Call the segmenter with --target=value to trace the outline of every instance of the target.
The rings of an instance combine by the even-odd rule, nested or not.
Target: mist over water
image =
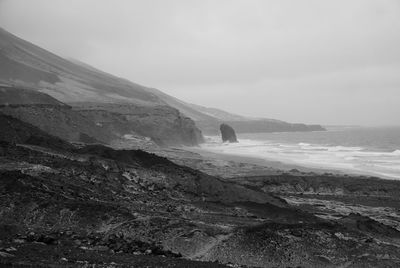
[[[256,134],[238,134],[239,142],[234,144],[222,143],[219,137],[207,137],[207,143],[203,145],[204,149],[214,152],[262,158],[268,160],[277,160],[284,163],[300,165],[306,167],[341,170],[359,174],[374,175],[384,178],[393,179],[400,179],[400,127],[394,127],[390,128],[332,128],[325,132],[260,133]]]

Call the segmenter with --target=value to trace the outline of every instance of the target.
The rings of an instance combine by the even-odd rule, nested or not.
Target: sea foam
[[[322,144],[315,144],[302,142],[298,143],[285,143],[272,140],[261,140],[239,139],[239,143],[221,143],[219,137],[207,137],[206,143],[202,145],[203,149],[217,153],[255,157],[267,160],[282,161],[280,162],[314,168],[343,170],[352,173],[380,176],[380,177],[394,179],[400,179],[400,150],[395,150],[391,152],[379,151],[372,151],[362,147],[354,146],[333,146]]]

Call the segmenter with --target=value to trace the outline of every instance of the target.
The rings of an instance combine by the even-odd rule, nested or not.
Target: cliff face
[[[0,112],[31,124],[46,132],[69,141],[84,142],[89,141],[107,143],[118,137],[111,133],[102,129],[93,122],[76,111],[72,110],[71,107],[57,100],[46,94],[27,89],[11,87],[0,87]]]
[[[171,107],[163,105],[149,106],[142,106],[130,104],[81,104],[72,108],[46,94],[27,89],[11,87],[0,87],[0,112],[9,115],[31,124],[51,134],[70,141],[77,141],[87,143],[93,143],[97,142],[108,143],[118,139],[122,139],[127,135],[138,135],[150,138],[159,145],[182,145],[194,146],[204,141],[202,135],[192,120],[181,115],[179,111]]]
[[[140,136],[149,138],[158,145],[167,146],[175,146],[179,145],[194,146],[204,141],[201,132],[190,118],[185,117],[176,109],[165,105],[147,106],[142,106],[130,104],[109,104],[81,103],[73,108],[53,98],[46,94],[26,89],[11,87],[0,87],[0,112],[31,124],[55,136],[71,141],[89,143],[103,143],[108,144],[118,141],[123,142],[127,136]]]
[[[75,104],[73,109],[77,110],[86,117],[89,118],[98,125],[120,136],[135,133],[150,138],[158,144],[167,146],[182,145],[193,146],[203,142],[203,137],[200,131],[192,120],[182,115],[178,110],[168,106],[163,105],[153,106],[141,106],[130,104],[86,104]]]
[[[0,108],[0,112],[31,124],[53,135],[69,141],[80,142],[86,142],[90,139],[93,142],[108,143],[116,137],[111,133],[105,131],[83,116],[69,108],[54,106],[27,105],[23,106],[6,107]]]

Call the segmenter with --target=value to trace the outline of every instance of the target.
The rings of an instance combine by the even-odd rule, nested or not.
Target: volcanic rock
[[[238,142],[237,139],[234,129],[230,126],[226,124],[221,124],[220,127],[221,134],[223,142],[230,141],[228,142],[233,143]]]

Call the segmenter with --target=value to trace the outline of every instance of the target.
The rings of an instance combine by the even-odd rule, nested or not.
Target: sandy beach
[[[184,147],[181,149],[169,149],[165,152],[167,156],[183,164],[184,164],[211,174],[227,178],[229,177],[244,176],[271,175],[286,173],[305,173],[320,174],[327,173],[339,175],[351,174],[351,171],[307,167],[283,162],[248,156],[212,152],[199,147]]]

